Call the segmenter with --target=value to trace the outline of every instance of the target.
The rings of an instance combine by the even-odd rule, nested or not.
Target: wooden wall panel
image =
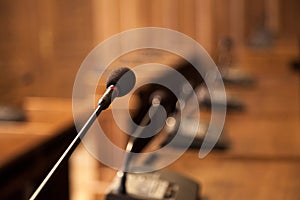
[[[50,41],[52,48],[52,54],[43,59],[44,64],[47,68],[49,74],[43,70],[44,76],[40,77],[47,77],[50,73],[52,78],[49,82],[49,90],[54,91],[54,96],[71,97],[74,79],[80,65],[86,56],[92,48],[91,42],[92,40],[92,28],[90,12],[90,5],[87,3],[79,0],[73,1],[70,0],[66,1],[61,1],[57,0],[53,5],[53,15],[51,15],[49,20],[53,23],[50,33],[52,33],[52,41]],[[43,16],[43,10],[41,9],[40,16]],[[47,95],[46,93],[42,95]]]
[[[214,0],[213,12],[212,10],[214,17],[213,23],[214,21],[214,36],[216,40],[217,44],[219,40],[230,35],[230,28],[231,30],[230,23],[230,0],[226,0],[220,1],[216,0],[215,2]]]
[[[122,1],[119,1],[119,5],[120,19],[120,31],[124,31],[129,29],[133,29],[138,27],[138,22],[140,17],[138,15],[138,7],[137,0],[126,0]]]
[[[196,9],[196,16],[195,25],[196,39],[209,53],[213,52],[214,47],[215,49],[215,45],[214,34],[215,34],[214,29],[214,16],[212,11],[213,11],[214,6],[213,1],[209,0],[202,0],[200,1],[196,1],[195,7]]]
[[[179,9],[179,0],[164,0],[166,1],[162,1],[162,10],[163,14],[162,17],[163,25],[166,29],[167,28],[175,30],[179,30]]]
[[[71,0],[62,1],[56,0],[47,0],[43,1],[33,0],[24,1],[18,0],[13,1],[3,0],[0,3],[0,68],[1,78],[0,83],[1,101],[9,101],[13,95],[17,100],[27,95],[71,97],[72,87],[76,72],[84,58],[95,45],[107,38],[122,31],[138,27],[155,26],[173,29],[185,33],[198,41],[209,53],[213,52],[217,45],[219,39],[225,35],[230,35],[237,45],[245,45],[252,33],[264,25],[268,27],[275,33],[281,33],[278,35],[299,35],[300,27],[298,22],[299,14],[297,10],[300,1],[294,0],[263,0],[226,0],[222,1],[202,0],[190,0],[186,1],[176,0],[155,0],[151,1],[145,0],[93,0],[89,1]],[[265,15],[272,16],[269,20]]]
[[[246,11],[246,15],[245,19],[246,23],[245,29],[246,39],[248,39],[256,32],[261,30],[265,27],[266,17],[265,6],[265,2],[261,0],[255,0],[251,1],[247,0],[245,3]]]
[[[281,20],[282,20],[281,23],[282,25],[280,30],[281,34],[287,37],[293,37],[297,36],[300,41],[300,25],[299,21],[300,17],[300,10],[299,12],[300,5],[300,1],[296,0],[281,0],[280,4],[281,8],[280,12]]]
[[[31,2],[25,2],[20,0],[14,1],[7,1],[0,1],[0,77],[0,104],[11,104],[21,106],[23,97],[31,90],[30,86],[33,76],[35,75],[34,70],[34,65],[37,51],[36,46],[37,42],[32,34],[33,28],[31,23],[32,17],[32,13],[27,12],[30,7]]]
[[[229,28],[230,26],[229,33],[230,37],[232,37],[234,41],[235,49],[238,49],[244,45],[245,45],[245,0],[230,0],[229,11]]]
[[[195,6],[195,0],[187,0],[183,1],[179,1],[179,31],[185,34],[194,39],[195,39],[196,30],[195,29],[195,11],[196,13]]]
[[[108,1],[104,0],[92,0],[91,2],[92,11],[93,33],[93,37],[94,45],[96,45],[100,42],[114,34],[115,34],[119,33],[120,29],[120,15],[119,8],[120,10],[119,0],[112,0]]]
[[[280,20],[281,16],[280,11],[281,4],[280,0],[266,0],[266,15],[270,17],[267,18],[267,25],[268,27],[274,35],[274,36],[278,36],[280,33],[280,25],[281,27]]]
[[[53,0],[37,1],[39,0],[19,1],[13,1],[5,0],[0,3],[1,14],[0,21],[1,30],[0,34],[1,70],[1,80],[0,91],[4,90],[1,94],[1,101],[7,101],[17,99],[21,99],[25,96],[48,96],[71,97],[73,84],[76,72],[84,58],[91,49],[92,34],[91,19],[90,13],[91,9],[90,4],[79,0],[73,1],[69,0],[65,1]]]

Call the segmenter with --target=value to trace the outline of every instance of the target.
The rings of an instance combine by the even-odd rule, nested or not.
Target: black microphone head
[[[110,87],[112,85],[116,86],[118,90],[118,97],[123,96],[130,92],[133,88],[135,84],[136,80],[135,73],[134,75],[133,71],[126,67],[121,67],[111,72],[111,73],[107,80],[106,84],[106,88]]]

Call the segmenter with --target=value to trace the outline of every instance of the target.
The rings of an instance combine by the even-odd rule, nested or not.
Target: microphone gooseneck
[[[108,79],[106,84],[107,86],[107,90],[100,99],[97,107],[91,115],[90,117],[67,148],[59,159],[55,164],[39,186],[35,191],[30,198],[30,200],[35,200],[38,195],[51,177],[59,166],[63,162],[70,157],[73,152],[80,143],[81,140],[85,135],[102,110],[104,110],[109,107],[114,98],[126,95],[134,87],[136,79],[134,74],[129,68],[122,67],[112,72]]]
[[[141,123],[140,124],[140,125],[135,131],[129,139],[125,149],[126,151],[125,158],[122,169],[117,172],[117,176],[119,177],[119,184],[117,189],[118,193],[123,194],[127,194],[127,189],[126,184],[129,167],[131,160],[133,157],[135,152],[134,151],[135,146],[138,139],[139,138],[145,134],[148,130],[147,128],[144,128],[150,123],[151,119],[148,112],[143,118]],[[153,115],[158,114],[158,108],[157,110],[158,105],[161,105],[161,102],[165,100],[166,96],[164,92],[160,91],[156,91],[151,95],[149,100],[154,108],[155,108],[153,111]]]

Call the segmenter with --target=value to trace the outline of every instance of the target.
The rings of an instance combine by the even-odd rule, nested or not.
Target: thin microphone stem
[[[62,162],[66,159],[68,159],[79,144],[81,140],[81,138],[83,138],[91,126],[103,109],[102,106],[98,106],[96,109],[85,124],[80,131],[76,136],[68,147],[56,163],[52,168],[50,172],[47,175],[39,186],[32,195],[29,200],[34,200],[38,195],[43,188],[51,177]]]
[[[134,144],[136,143],[137,138],[139,138],[143,133],[146,129],[144,126],[148,126],[147,125],[151,120],[149,117],[149,112],[147,112],[144,116],[141,123],[140,124],[137,128],[132,136],[129,140],[126,146],[126,153],[124,162],[122,170],[119,171],[121,175],[120,180],[120,184],[118,190],[121,194],[126,194],[127,192],[126,185],[127,177],[127,173],[129,169],[129,165],[133,156],[133,153],[135,152],[132,152]],[[158,113],[158,105],[160,105],[160,101],[161,100],[157,99],[157,103],[155,106],[152,102],[153,109],[154,107],[153,114],[154,112],[153,116]]]

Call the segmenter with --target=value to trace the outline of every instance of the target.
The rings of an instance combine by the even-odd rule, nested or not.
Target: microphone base
[[[119,184],[113,184],[120,181],[118,176],[110,188],[110,192],[106,195],[105,200],[160,200],[158,199],[165,200],[187,200],[185,199],[194,200],[199,200],[200,185],[198,183],[191,179],[174,172],[168,171],[160,171],[160,172],[137,174],[128,174],[126,186],[127,188],[127,193],[125,194],[118,192],[117,185]]]

